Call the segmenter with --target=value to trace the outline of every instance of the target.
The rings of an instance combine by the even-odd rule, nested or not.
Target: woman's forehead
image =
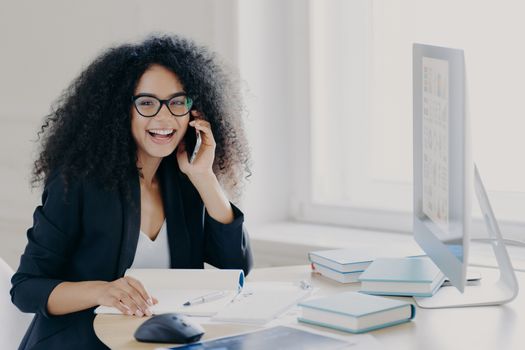
[[[163,66],[157,64],[153,64],[147,69],[140,78],[136,89],[136,93],[149,93],[157,95],[167,96],[177,92],[183,91],[183,86],[178,77],[174,72]]]

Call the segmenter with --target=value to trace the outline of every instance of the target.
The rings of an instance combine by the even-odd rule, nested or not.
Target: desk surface
[[[500,306],[446,309],[417,309],[415,320],[411,322],[370,332],[370,334],[390,349],[461,349],[494,350],[499,349],[512,350],[525,349],[525,296],[522,291],[513,302]],[[136,342],[133,337],[134,330],[147,318],[115,315],[97,315],[94,322],[94,328],[97,335],[110,349],[153,349],[163,345],[140,343]],[[310,280],[313,286],[319,288],[315,295],[327,295],[340,292],[359,289],[359,284],[341,284],[316,274],[312,274],[308,266],[285,267],[258,269],[253,270],[248,277],[247,281],[291,281]],[[258,327],[236,324],[203,324],[206,333],[203,339],[209,339],[255,329]],[[474,268],[481,272],[484,281],[497,279],[498,273],[495,269],[481,268]],[[351,337],[346,333],[308,325],[314,329]],[[520,286],[525,286],[525,273],[518,272],[517,275]]]

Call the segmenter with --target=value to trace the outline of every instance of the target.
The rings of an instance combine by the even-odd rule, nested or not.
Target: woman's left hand
[[[185,132],[200,132],[201,136],[201,146],[194,160],[190,164],[188,160],[188,154],[184,143],[184,139],[179,143],[177,151],[177,159],[180,170],[190,178],[190,179],[213,174],[212,166],[214,161],[216,144],[212,132],[210,123],[202,118],[202,114],[194,110],[190,112],[196,118],[188,124],[188,128]]]

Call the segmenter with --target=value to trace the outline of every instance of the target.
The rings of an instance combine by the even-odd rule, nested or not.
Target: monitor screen
[[[448,109],[449,105],[448,96],[448,61],[423,56],[422,61],[423,78],[422,115],[422,135],[423,171],[422,184],[423,188],[422,209],[423,214],[439,229],[436,233],[441,234],[449,234],[449,167],[448,158],[449,149],[448,140],[449,114]],[[443,236],[441,240],[447,240],[448,237]]]
[[[465,284],[468,246],[468,234],[470,219],[471,170],[473,165],[470,159],[469,135],[465,96],[465,75],[463,51],[459,50],[426,45],[415,44],[413,50],[413,62],[414,174],[414,234],[416,241],[458,289],[462,290]]]

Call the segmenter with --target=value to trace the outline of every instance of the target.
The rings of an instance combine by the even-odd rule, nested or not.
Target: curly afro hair
[[[47,180],[53,171],[59,171],[67,186],[74,179],[88,177],[97,180],[108,190],[123,189],[129,195],[129,189],[124,188],[130,176],[138,175],[136,145],[131,132],[131,98],[142,74],[153,64],[159,64],[173,71],[180,79],[187,93],[195,102],[194,107],[203,113],[206,120],[210,122],[216,143],[216,151],[213,169],[222,185],[233,200],[239,198],[245,181],[250,175],[250,154],[242,123],[243,108],[238,87],[219,63],[217,57],[205,48],[197,45],[192,41],[178,36],[154,35],[137,44],[126,44],[108,49],[97,58],[76,78],[55,103],[50,114],[46,117],[38,135],[42,142],[39,156],[34,163],[32,183],[33,187]]]

